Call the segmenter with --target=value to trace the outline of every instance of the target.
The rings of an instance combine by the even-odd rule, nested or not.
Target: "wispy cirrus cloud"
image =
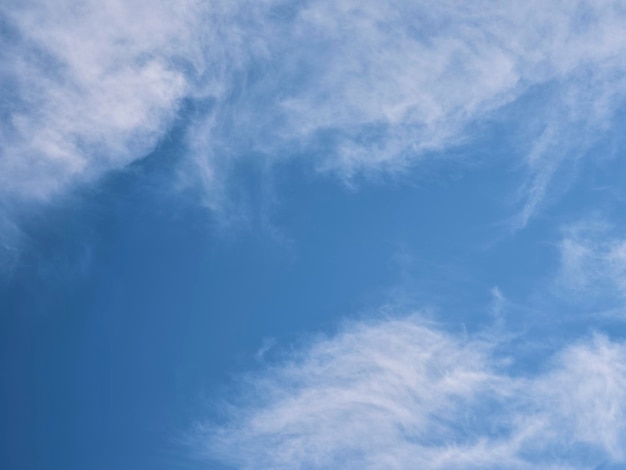
[[[475,338],[447,333],[414,317],[351,324],[335,336],[320,339],[285,360],[242,381],[243,394],[227,404],[223,423],[199,425],[194,438],[199,454],[240,469],[255,468],[381,468],[593,468],[601,463],[623,463],[626,432],[626,346],[599,335],[566,347],[538,370],[513,365],[493,338]]]
[[[577,301],[592,302],[612,300],[622,304],[626,294],[626,239],[616,233],[614,227],[601,219],[585,219],[567,227],[558,245],[560,256],[560,266],[555,285],[560,292]]]
[[[238,82],[206,121],[195,126],[192,135],[193,161],[199,166],[205,181],[216,182],[214,172],[224,157],[248,152],[274,161],[298,155],[313,156],[316,168],[348,178],[361,173],[402,171],[427,154],[440,153],[471,140],[468,128],[478,122],[500,119],[511,105],[524,106],[528,94],[541,94],[512,126],[527,137],[521,152],[528,179],[520,190],[521,207],[513,225],[524,226],[544,200],[554,176],[562,165],[579,157],[611,120],[614,111],[624,98],[624,11],[617,2],[517,2],[496,6],[489,2],[416,2],[396,1],[383,5],[373,2],[327,2],[323,0],[298,4],[278,2],[250,8],[243,28],[238,29],[246,43],[254,44],[243,60]]]
[[[511,2],[501,6],[488,2],[381,2],[278,1],[228,3],[219,1],[145,2],[41,1],[10,2],[2,6],[2,86],[5,93],[1,126],[0,186],[5,197],[45,199],[145,156],[170,129],[183,101],[196,103],[199,111],[189,118],[182,181],[193,181],[205,189],[208,205],[219,206],[229,165],[247,155],[273,162],[296,156],[312,158],[316,168],[350,178],[359,173],[402,171],[428,153],[442,152],[471,139],[468,130],[472,124],[498,118],[510,104],[521,102],[530,91],[545,87],[543,95],[515,126],[529,130],[525,164],[529,178],[522,190],[518,226],[523,226],[540,205],[554,175],[563,162],[580,155],[593,134],[605,128],[625,96],[625,11],[619,2]]]
[[[0,124],[0,192],[3,197],[42,200],[66,191],[77,183],[90,181],[108,171],[118,169],[148,153],[167,130],[176,114],[180,100],[187,95],[189,88],[185,73],[193,46],[193,0],[172,5],[166,2],[72,1],[49,2],[36,0],[25,2],[5,2],[0,10],[3,26],[1,36],[3,65],[0,81],[4,96]]]

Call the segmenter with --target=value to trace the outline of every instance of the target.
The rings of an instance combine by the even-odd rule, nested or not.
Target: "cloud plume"
[[[301,3],[277,2],[250,6],[244,23],[240,18],[236,44],[253,44],[245,49],[227,48],[239,55],[231,63],[241,65],[228,97],[217,104],[214,113],[192,131],[193,160],[204,172],[206,181],[216,181],[213,172],[223,158],[241,153],[265,156],[273,161],[297,155],[314,155],[316,168],[350,178],[355,174],[380,171],[399,172],[428,154],[442,153],[471,139],[468,129],[478,122],[502,119],[504,110],[513,105],[526,109],[513,124],[517,131],[528,138],[522,153],[528,176],[520,195],[522,205],[517,224],[523,227],[543,201],[554,176],[564,162],[578,159],[598,133],[602,133],[624,95],[625,44],[624,11],[618,2],[513,2],[497,6],[490,2],[386,2],[330,2],[321,0]],[[532,93],[541,97],[528,101]]]
[[[558,246],[560,254],[560,267],[555,283],[556,291],[563,297],[573,299],[577,302],[591,303],[601,301],[606,302],[610,300],[621,305],[626,295],[626,241],[623,237],[618,235],[614,227],[604,221],[595,219],[584,219],[566,228]]]
[[[181,61],[189,56],[190,42],[189,26],[192,22],[188,9],[194,2],[171,4],[167,2],[117,1],[97,2],[64,0],[59,2],[33,1],[4,3],[0,14],[5,27],[1,36],[3,69],[0,80],[5,95],[0,130],[0,190],[3,196],[42,200],[63,192],[77,183],[89,181],[108,171],[121,168],[130,162],[146,155],[168,128],[188,87]]]
[[[225,405],[225,422],[200,426],[195,437],[201,454],[236,468],[353,468],[357,469],[462,468],[593,468],[602,462],[623,462],[626,433],[626,347],[599,335],[566,347],[538,370],[514,366],[494,341],[450,334],[423,323],[417,317],[351,324],[334,337],[321,339],[282,362],[242,381],[243,395]]]
[[[324,0],[293,2],[276,0],[230,3],[216,0],[169,2],[64,0],[60,2],[34,1],[5,3],[1,9],[3,70],[0,79],[5,95],[0,126],[0,185],[4,197],[45,199],[145,156],[170,129],[184,102],[195,103],[197,111],[187,123],[183,180],[201,184],[210,200],[226,187],[225,175],[232,162],[251,156],[273,162],[295,157],[312,157],[315,168],[349,178],[364,172],[400,172],[427,154],[440,153],[471,139],[468,130],[475,123],[500,118],[509,105],[523,102],[528,93],[542,96],[515,126],[529,137],[524,163],[529,178],[521,191],[522,207],[517,224],[524,225],[541,203],[553,177],[563,162],[579,156],[592,136],[606,128],[626,94],[625,81],[626,13],[620,2],[561,1],[508,3],[443,1],[333,2]]]

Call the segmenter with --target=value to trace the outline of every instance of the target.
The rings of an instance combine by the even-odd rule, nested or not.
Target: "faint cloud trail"
[[[541,205],[556,173],[565,162],[580,157],[597,135],[605,131],[626,96],[626,13],[621,2],[516,1],[497,6],[491,2],[361,1],[332,1],[291,2],[278,0],[230,2],[190,0],[184,2],[37,0],[4,3],[0,10],[3,20],[0,85],[6,92],[0,124],[0,197],[45,201],[145,157],[170,130],[175,119],[186,119],[186,146],[178,177],[180,186],[200,187],[204,204],[219,211],[229,191],[229,173],[236,162],[259,157],[271,164],[295,157],[312,159],[314,167],[349,181],[363,174],[404,172],[428,153],[445,157],[447,150],[472,141],[467,129],[475,123],[500,118],[510,104],[522,102],[530,91],[544,86],[548,95],[528,119],[547,131],[532,136],[525,164],[529,176],[522,195],[518,226],[524,226]],[[201,110],[190,117],[181,112],[183,102],[195,102]],[[528,122],[516,122],[512,125],[524,129]]]
[[[241,469],[264,468],[353,468],[357,469],[462,468],[555,468],[590,469],[603,462],[622,463],[626,432],[626,346],[600,335],[566,346],[537,371],[513,374],[509,368],[510,358],[498,346],[495,335],[489,340],[453,335],[413,317],[351,323],[334,336],[319,339],[281,361],[241,380],[241,394],[223,404],[223,424],[200,424],[193,438],[198,454]]]

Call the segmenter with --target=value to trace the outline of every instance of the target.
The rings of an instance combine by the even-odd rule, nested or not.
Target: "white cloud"
[[[617,299],[622,300],[626,295],[626,239],[614,235],[612,228],[607,224],[598,220],[588,219],[573,225],[566,229],[563,238],[559,241],[560,261],[560,267],[555,286],[565,295],[579,302],[583,300],[587,302],[602,299]]]
[[[226,184],[224,173],[235,159],[253,155],[271,162],[296,155],[314,154],[316,167],[348,178],[363,171],[400,171],[429,151],[443,151],[468,139],[468,125],[492,117],[538,86],[551,85],[539,107],[523,114],[537,131],[529,132],[528,173],[518,225],[523,225],[536,210],[562,160],[580,154],[593,132],[604,128],[625,96],[626,14],[620,2],[554,1],[507,2],[407,1],[289,2],[285,1],[235,2],[188,0],[183,2],[40,0],[25,3],[9,2],[1,10],[7,28],[2,40],[4,112],[0,125],[0,187],[5,195],[42,200],[146,155],[169,129],[183,99],[198,100],[205,111],[194,116],[187,132],[191,171],[183,174],[207,188],[207,204],[218,207]]]
[[[206,123],[197,125],[191,134],[195,160],[205,181],[220,185],[214,170],[239,153],[269,157],[271,161],[296,155],[315,154],[316,166],[348,178],[357,173],[373,171],[400,171],[429,152],[444,151],[469,139],[468,125],[496,117],[508,105],[521,99],[530,91],[545,86],[542,98],[515,123],[530,139],[526,161],[528,180],[522,191],[522,207],[515,225],[524,226],[543,200],[553,177],[563,161],[580,156],[593,137],[607,126],[617,105],[625,99],[625,12],[619,2],[508,2],[505,6],[488,2],[411,2],[400,0],[389,2],[335,2],[320,0],[306,3],[270,2],[242,7],[248,12],[229,15],[237,26],[231,62],[237,65],[229,98],[219,102]]]
[[[111,169],[118,169],[148,153],[170,125],[188,88],[181,61],[189,60],[192,47],[193,1],[178,2],[114,1],[101,2],[62,0],[5,3],[0,11],[7,26],[2,42],[3,73],[0,78],[4,96],[3,105],[9,113],[0,121],[0,190],[4,196],[26,199],[44,199],[64,191],[75,183],[88,181]]]
[[[626,347],[599,335],[567,347],[539,371],[514,372],[509,360],[499,349],[496,343],[445,333],[412,317],[365,323],[353,323],[334,337],[319,339],[284,362],[248,378],[242,384],[243,395],[225,407],[224,423],[199,426],[196,439],[200,454],[237,468],[353,468],[357,469],[472,468],[591,468],[603,462],[623,463],[626,440]]]
[[[19,252],[18,247],[22,235],[19,229],[11,218],[7,214],[0,205],[0,278],[12,276],[11,275],[19,259]]]

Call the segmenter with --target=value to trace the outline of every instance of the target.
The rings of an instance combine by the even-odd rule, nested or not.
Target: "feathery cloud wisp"
[[[193,169],[184,176],[206,187],[208,198],[225,185],[222,171],[232,160],[250,154],[274,161],[298,155],[313,155],[317,168],[334,172],[345,178],[364,171],[401,171],[427,152],[441,152],[469,139],[468,126],[495,117],[509,104],[521,101],[529,91],[544,87],[544,95],[516,126],[532,128],[526,161],[528,180],[523,191],[519,225],[525,224],[539,206],[556,171],[566,158],[579,155],[594,131],[602,130],[626,96],[625,11],[620,2],[530,1],[495,5],[491,2],[366,2],[290,2],[275,0],[236,3],[191,0],[176,3],[143,1],[113,2],[35,0],[24,4],[10,3],[3,6],[2,60],[7,64],[0,79],[6,95],[1,128],[0,188],[5,195],[43,199],[145,156],[169,130],[183,100],[203,102],[188,125],[187,157]]]
[[[79,182],[89,181],[107,171],[120,168],[132,161],[146,155],[168,128],[177,111],[180,99],[189,91],[181,61],[187,59],[192,48],[190,27],[193,23],[193,0],[180,3],[132,1],[114,1],[104,2],[77,1],[6,3],[0,10],[3,21],[8,26],[0,37],[4,67],[0,79],[5,95],[3,106],[6,110],[0,122],[0,195],[29,199],[46,199]]]
[[[626,240],[622,237],[616,236],[610,225],[604,222],[592,219],[587,219],[568,227],[559,243],[560,259],[560,268],[556,282],[556,287],[570,298],[573,296],[578,301],[583,300],[587,302],[600,299],[614,299],[623,300],[626,295]]]
[[[233,62],[243,65],[230,97],[220,102],[207,121],[196,126],[192,134],[195,161],[206,175],[205,181],[216,181],[213,172],[225,155],[252,152],[275,160],[298,154],[315,155],[317,167],[348,178],[359,172],[375,170],[400,171],[428,152],[441,152],[468,140],[467,126],[497,116],[506,106],[522,100],[528,92],[543,87],[542,95],[515,125],[529,136],[525,163],[529,177],[522,190],[522,206],[517,223],[523,226],[539,207],[559,166],[568,159],[578,157],[597,131],[604,129],[618,103],[624,102],[624,11],[617,2],[516,2],[496,6],[489,2],[408,2],[401,0],[383,4],[372,2],[330,2],[321,0],[296,6],[279,2],[251,7],[237,42],[255,44]]]
[[[538,371],[512,373],[508,357],[499,352],[493,342],[452,335],[421,323],[416,317],[350,325],[335,337],[319,340],[281,364],[264,370],[242,382],[243,396],[227,405],[224,424],[199,426],[197,442],[204,455],[239,468],[447,468],[590,468],[602,461],[622,462],[626,433],[626,347],[600,336],[569,346],[554,357],[550,365]]]

